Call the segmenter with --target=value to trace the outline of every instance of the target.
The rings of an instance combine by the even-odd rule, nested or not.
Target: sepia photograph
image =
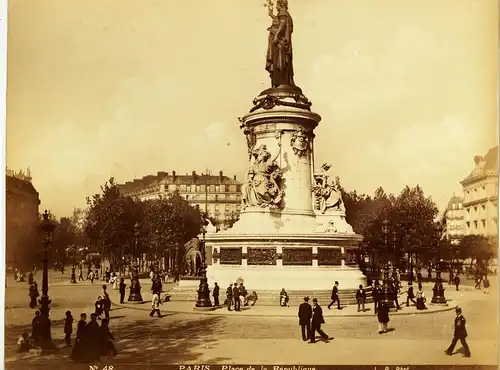
[[[489,0],[10,0],[0,21],[6,22],[5,213],[4,369],[78,369],[101,370],[165,368],[170,370],[499,369],[498,245],[499,1]]]

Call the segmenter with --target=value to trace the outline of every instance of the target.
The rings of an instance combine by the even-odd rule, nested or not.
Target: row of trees
[[[122,196],[112,177],[101,189],[101,193],[87,199],[88,208],[83,225],[83,232],[92,251],[98,252],[109,259],[113,268],[119,268],[128,263],[132,257],[146,255],[149,261],[157,261],[163,258],[165,265],[173,268],[177,267],[177,262],[183,254],[183,248],[185,243],[199,234],[201,229],[201,214],[199,209],[191,207],[178,193],[171,194],[164,198],[144,201],[135,201],[131,198]]]
[[[79,221],[83,212],[76,211],[72,217],[63,217],[58,220],[52,215],[52,220],[56,225],[50,257],[52,261],[68,262],[74,252],[67,253],[72,245],[85,250],[77,255],[79,260],[92,252],[101,254],[111,261],[114,269],[128,264],[133,256],[146,256],[149,261],[163,260],[166,266],[174,268],[184,253],[184,244],[201,233],[201,210],[192,207],[177,193],[158,199],[141,202],[121,195],[117,185],[112,178],[101,187],[101,192],[86,200],[88,206],[83,222]],[[496,255],[497,241],[478,235],[470,235],[463,237],[459,244],[455,245],[442,238],[442,227],[436,220],[438,210],[436,205],[419,186],[411,188],[407,186],[398,195],[388,194],[381,187],[371,196],[341,189],[346,209],[347,221],[352,225],[355,232],[364,236],[360,251],[363,256],[368,256],[371,262],[381,265],[389,261],[394,262],[404,271],[410,263],[421,268],[433,266],[438,260],[455,261],[469,259],[470,263],[476,262],[480,265],[487,266],[490,259]],[[27,268],[39,262],[41,249],[39,244],[35,246],[37,253],[29,254],[23,261]],[[233,214],[224,226],[229,227],[239,218]]]
[[[370,257],[371,261],[379,265],[389,261],[395,264],[404,271],[410,264],[419,268],[431,268],[441,259],[449,262],[470,259],[471,263],[475,261],[486,267],[490,259],[496,255],[497,241],[480,235],[471,235],[463,237],[458,245],[453,244],[443,237],[443,225],[435,221],[438,214],[438,208],[431,198],[425,195],[422,189],[418,186],[411,188],[406,186],[398,196],[387,194],[381,186],[376,190],[373,197],[363,194],[359,194],[355,191],[348,192],[341,188],[345,204],[347,221],[352,225],[355,232],[364,236],[361,248],[362,255]]]

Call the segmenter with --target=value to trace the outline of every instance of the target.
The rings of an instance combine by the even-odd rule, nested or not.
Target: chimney
[[[172,175],[175,180],[176,177],[176,172],[174,171],[172,171]]]
[[[233,179],[236,180],[236,175],[235,176],[234,174]]]
[[[223,176],[223,171],[220,171],[219,174],[220,179],[222,180]]]
[[[192,171],[192,177],[193,183],[195,181],[197,176],[196,171]]]
[[[165,177],[166,175],[167,174],[163,171],[158,171],[157,173],[157,177]]]

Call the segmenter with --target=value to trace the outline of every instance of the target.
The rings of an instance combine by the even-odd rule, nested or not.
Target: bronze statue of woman
[[[274,88],[282,85],[295,86],[293,78],[292,51],[292,42],[291,38],[293,30],[293,21],[288,11],[288,0],[277,0],[277,14],[274,16],[272,7],[269,2],[269,15],[272,19],[272,25],[268,29],[269,33],[267,54],[266,57],[266,69],[270,75],[272,86]]]

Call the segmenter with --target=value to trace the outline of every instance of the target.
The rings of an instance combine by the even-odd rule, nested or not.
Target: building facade
[[[150,175],[146,176],[141,179],[137,179],[118,185],[121,193],[125,196],[129,196],[142,201],[150,199],[154,199],[176,191],[194,207],[199,207],[201,211],[205,211],[209,216],[216,220],[219,225],[237,217],[240,211],[241,197],[241,182],[237,181],[235,176],[232,178],[224,175],[222,171],[218,175],[204,174],[197,174],[194,170],[191,174],[179,175],[173,170],[172,173],[162,172],[158,172],[157,175]]]
[[[497,235],[498,231],[498,146],[489,150],[485,157],[477,156],[474,158],[475,166],[472,172],[466,178],[461,181],[463,188],[463,201],[465,228],[465,234],[469,235],[473,234],[477,235],[492,236]]]
[[[40,222],[39,213],[39,207],[40,203],[39,194],[33,186],[29,167],[26,173],[21,171],[17,172],[6,168],[6,264],[12,266],[21,268],[30,266],[21,266],[22,262],[28,260],[29,255],[34,255],[30,252],[40,250],[40,239],[38,228]]]
[[[461,237],[465,235],[465,211],[463,207],[463,202],[462,198],[453,195],[446,207],[442,216],[441,223],[443,227],[443,237],[451,241],[452,244],[458,244]]]

